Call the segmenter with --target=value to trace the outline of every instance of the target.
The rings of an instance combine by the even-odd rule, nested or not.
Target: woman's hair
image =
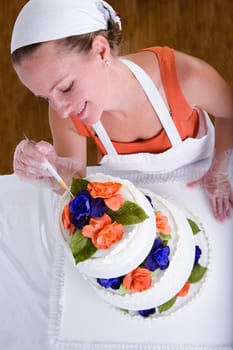
[[[106,38],[108,42],[113,55],[117,55],[118,51],[121,41],[122,37],[122,33],[120,29],[118,24],[112,21],[108,21],[108,29],[80,35],[71,36],[66,38],[58,39],[56,41],[59,46],[66,49],[75,50],[78,52],[88,53],[92,46],[92,42],[94,38],[98,35],[100,35]],[[23,59],[28,57],[36,51],[43,43],[36,43],[34,44],[28,45],[20,48],[16,50],[12,53],[12,59],[13,65],[17,65],[21,63]]]

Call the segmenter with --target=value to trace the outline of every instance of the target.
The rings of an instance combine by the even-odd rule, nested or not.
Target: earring
[[[111,66],[111,63],[107,60],[105,60],[105,64],[109,67]]]

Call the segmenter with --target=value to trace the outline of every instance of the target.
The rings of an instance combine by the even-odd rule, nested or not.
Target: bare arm
[[[70,118],[62,119],[57,114],[53,109],[49,108],[49,122],[53,140],[54,147],[58,156],[65,157],[76,157],[80,159],[82,165],[80,170],[76,174],[77,177],[84,177],[86,174],[87,156],[86,141],[86,137],[79,135],[76,130]]]
[[[202,178],[190,185],[202,184],[207,193],[211,207],[215,217],[221,221],[230,216],[231,209],[233,206],[233,189],[230,182],[229,173],[229,165],[231,156],[233,149],[233,90],[216,71],[215,69],[203,61],[180,53],[176,53],[178,68],[178,74],[184,95],[189,103],[193,107],[200,107],[215,117],[215,150],[213,159],[210,168]]]
[[[176,58],[178,75],[183,93],[189,104],[193,107],[200,107],[206,111],[215,118],[215,137],[216,135],[215,146],[216,150],[221,151],[228,149],[233,148],[233,90],[219,74],[216,70],[207,63],[201,60],[176,51]]]

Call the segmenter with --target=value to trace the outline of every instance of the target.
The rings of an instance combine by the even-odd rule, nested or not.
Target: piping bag
[[[62,188],[67,192],[68,192],[72,199],[74,196],[71,192],[68,186],[62,178],[51,164],[48,160],[45,160],[42,164],[43,168],[48,170],[48,171],[57,181]],[[26,140],[30,143],[34,145],[35,145],[35,143],[34,141],[29,139],[26,135],[24,135]]]

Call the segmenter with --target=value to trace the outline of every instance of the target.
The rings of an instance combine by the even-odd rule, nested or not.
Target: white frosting
[[[122,194],[125,199],[136,203],[145,211],[148,216],[148,218],[140,224],[128,226],[129,227],[124,226],[124,236],[122,240],[113,245],[110,249],[102,250],[98,250],[92,257],[85,261],[76,265],[79,271],[89,276],[103,278],[109,278],[113,276],[119,276],[127,273],[139,265],[145,258],[149,252],[156,236],[156,226],[153,208],[142,192],[137,189],[131,182],[102,174],[97,174],[87,177],[87,181],[108,182],[119,182],[123,185],[119,192]],[[70,200],[68,194],[64,194],[59,204],[57,212],[57,221],[59,224],[59,231],[61,232],[62,240],[65,245],[66,251],[70,258],[75,262],[69,246],[70,238],[69,231],[64,229],[61,219],[63,209],[66,203]]]
[[[122,295],[111,289],[106,289],[102,287],[94,280],[86,277],[97,293],[107,302],[117,307],[130,310],[138,310],[147,309],[161,305],[175,296],[182,288],[190,275],[193,267],[195,254],[195,242],[192,230],[182,211],[168,201],[157,195],[147,190],[143,190],[143,192],[151,197],[155,210],[160,210],[167,216],[172,227],[172,244],[169,243],[171,250],[170,263],[168,269],[164,271],[154,277],[152,286],[147,291],[133,293],[129,293]],[[166,213],[164,213],[164,208],[166,208]],[[115,275],[111,277],[117,277]]]

